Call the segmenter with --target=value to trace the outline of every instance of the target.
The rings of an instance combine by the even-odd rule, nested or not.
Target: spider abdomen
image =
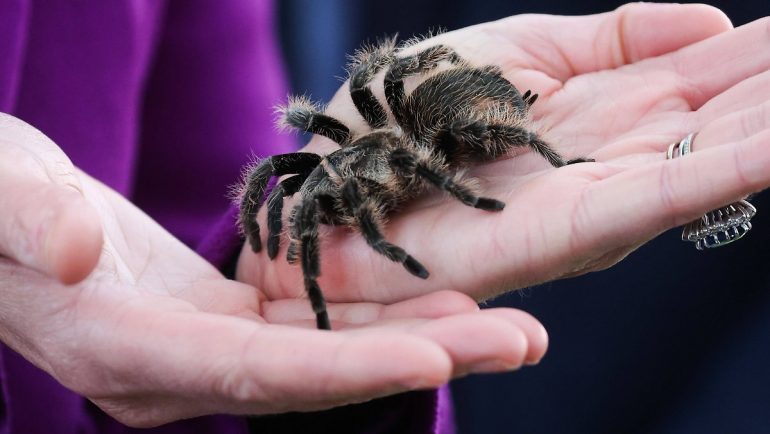
[[[403,118],[411,121],[407,130],[410,135],[417,140],[424,142],[442,152],[451,165],[472,161],[480,162],[494,159],[508,151],[509,147],[490,146],[490,137],[496,133],[485,128],[490,124],[499,124],[521,126],[527,118],[527,104],[517,89],[502,76],[498,68],[494,67],[473,68],[469,67],[460,67],[439,73],[423,81],[405,100]]]

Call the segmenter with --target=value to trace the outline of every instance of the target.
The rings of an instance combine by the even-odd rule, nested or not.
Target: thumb
[[[720,9],[706,4],[650,3],[632,3],[619,7],[608,20],[616,30],[604,35],[604,38],[597,36],[597,43],[604,42],[607,53],[615,52],[615,56],[607,55],[605,62],[614,67],[648,58],[666,54],[729,30],[733,28],[731,21]],[[612,49],[613,44],[616,48]]]
[[[78,179],[74,173],[74,168],[58,147],[31,127],[17,119],[15,123],[0,122],[0,254],[26,266],[37,270],[68,284],[75,283],[85,278],[96,265],[100,254],[103,238],[100,220],[96,211],[86,200],[80,191]]]

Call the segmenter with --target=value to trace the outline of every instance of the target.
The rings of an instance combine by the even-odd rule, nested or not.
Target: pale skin
[[[539,321],[514,308],[479,311],[474,300],[516,287],[609,266],[643,242],[714,207],[770,185],[769,110],[762,110],[770,98],[770,62],[768,20],[734,31],[721,13],[709,7],[637,5],[599,16],[571,18],[523,16],[447,34],[440,38],[474,62],[500,64],[515,85],[541,93],[534,116],[552,127],[546,136],[566,155],[594,157],[599,161],[555,170],[528,154],[477,168],[485,192],[508,203],[502,214],[485,214],[437,196],[418,201],[389,224],[387,237],[414,253],[433,273],[423,282],[368,250],[361,238],[341,230],[330,233],[323,247],[323,278],[335,332],[314,331],[308,301],[297,297],[302,292],[299,269],[244,250],[237,273],[245,283],[230,281],[123,198],[73,166],[57,146],[30,126],[7,115],[0,117],[0,258],[0,339],[68,387],[90,398],[110,415],[131,426],[152,426],[178,419],[213,413],[255,414],[321,409],[409,390],[435,387],[467,372],[498,372],[537,362],[545,353],[548,338]],[[692,131],[700,131],[693,156],[664,162],[665,146]],[[341,92],[336,107],[345,114],[345,95]],[[313,150],[329,145],[314,141]]]

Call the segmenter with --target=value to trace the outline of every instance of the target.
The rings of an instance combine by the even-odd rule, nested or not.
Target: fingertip
[[[524,311],[514,309],[513,314],[520,319],[516,322],[525,334],[528,342],[528,349],[525,361],[528,364],[535,364],[539,362],[546,353],[549,345],[549,338],[548,333],[543,324],[532,315]]]
[[[45,255],[51,274],[61,282],[67,284],[73,284],[81,281],[87,277],[96,266],[101,253],[103,242],[103,234],[101,222],[95,209],[78,194],[76,198],[68,202],[61,210],[45,238]]]
[[[703,3],[697,3],[695,4],[688,4],[691,9],[699,11],[701,19],[705,20],[704,27],[717,31],[717,33],[735,28],[732,22],[726,13],[717,7]],[[682,6],[687,6],[686,4]]]
[[[515,327],[509,331],[508,342],[509,347],[507,352],[504,357],[500,358],[508,365],[514,367],[521,366],[526,360],[530,345],[530,341],[526,333],[521,328]]]
[[[530,344],[527,334],[520,328],[508,323],[507,327],[499,326],[500,331],[507,328],[505,335],[505,339],[500,339],[495,350],[497,354],[493,357],[486,356],[478,361],[475,361],[470,364],[470,372],[475,373],[491,373],[511,371],[519,369],[523,364],[528,363],[527,357]]]
[[[529,335],[529,344],[528,351],[525,362],[530,365],[534,365],[540,362],[540,361],[545,355],[549,346],[549,336],[547,331],[541,323],[537,321]]]
[[[623,5],[616,10],[619,27],[621,49],[626,53],[626,60],[631,62],[668,53],[731,29],[733,25],[727,15],[718,8],[703,4],[651,3],[640,2]]]
[[[529,365],[537,364],[546,354],[549,344],[549,337],[546,329],[539,320],[530,314],[522,310],[506,308],[498,308],[494,309],[487,309],[484,313],[502,318],[512,323],[523,332],[527,340],[528,344],[527,350],[524,362]]]

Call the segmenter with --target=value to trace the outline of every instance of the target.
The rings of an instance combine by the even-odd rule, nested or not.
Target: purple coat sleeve
[[[35,0],[11,0],[0,4],[0,111],[11,113],[36,126],[57,142],[78,166],[128,197],[181,240],[194,247],[211,262],[220,266],[235,257],[242,242],[236,230],[234,212],[226,196],[227,188],[238,181],[241,168],[251,157],[291,151],[295,147],[292,139],[277,135],[272,125],[272,107],[286,98],[286,87],[274,36],[272,2],[265,0],[187,1],[133,0],[82,3]],[[251,419],[217,416],[178,422],[144,432],[171,433],[247,433],[249,425],[258,432],[369,432],[430,433],[440,429],[436,414],[448,415],[435,392],[416,392],[325,412],[271,416]],[[134,431],[109,418],[85,399],[69,391],[8,348],[0,344],[0,434],[49,432],[66,433],[125,433]]]

